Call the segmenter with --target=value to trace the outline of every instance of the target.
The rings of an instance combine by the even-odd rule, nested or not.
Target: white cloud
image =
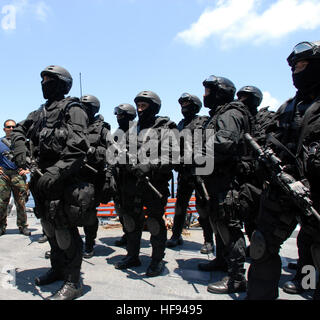
[[[43,1],[39,2],[34,5],[34,11],[36,15],[37,18],[41,21],[46,21],[48,14],[48,13],[50,9],[47,4]]]
[[[260,108],[267,107],[269,107],[269,110],[272,111],[277,111],[280,106],[280,104],[278,100],[276,98],[272,97],[270,93],[266,91],[264,91],[263,94],[263,100],[260,106]]]
[[[237,41],[246,41],[251,40],[258,43],[268,40],[278,39],[298,30],[314,30],[320,26],[320,0],[275,0],[264,12],[259,12],[263,0],[219,0],[214,9],[206,9],[197,22],[193,23],[188,29],[177,34],[177,38],[192,46],[198,46],[204,43],[204,41],[213,36],[220,37],[224,45],[230,46],[231,43]]]

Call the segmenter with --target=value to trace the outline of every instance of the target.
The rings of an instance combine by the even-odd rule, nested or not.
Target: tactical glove
[[[141,178],[148,175],[147,174],[151,171],[151,165],[149,164],[138,164],[132,167],[132,171],[137,178]]]
[[[46,194],[51,193],[55,187],[56,187],[58,182],[59,182],[61,177],[59,172],[59,168],[54,166],[46,169],[46,172],[40,178],[38,181],[37,186],[39,190],[40,191]]]

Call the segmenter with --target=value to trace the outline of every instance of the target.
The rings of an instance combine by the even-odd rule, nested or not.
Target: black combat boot
[[[141,265],[141,262],[138,256],[131,256],[127,255],[125,258],[115,264],[115,268],[118,269],[126,269],[132,267],[137,267]]]
[[[246,280],[244,276],[234,277],[230,276],[226,276],[220,281],[210,284],[209,284],[207,288],[208,292],[218,294],[226,294],[237,293],[246,292],[247,284]]]
[[[19,232],[24,235],[26,236],[30,236],[31,235],[31,231],[25,226],[23,227],[19,227]]]
[[[88,259],[92,258],[94,254],[94,246],[95,242],[89,242],[85,243],[85,250],[83,254],[83,258]]]
[[[49,270],[44,274],[40,276],[35,278],[35,284],[39,286],[51,284],[52,283],[60,280],[64,280],[64,276],[62,274],[52,268]]]
[[[46,299],[51,300],[73,300],[82,296],[83,294],[82,285],[80,281],[77,283],[66,281],[63,285],[60,290],[59,290],[53,295]]]
[[[283,289],[284,292],[290,294],[299,294],[305,291],[303,288],[301,283],[302,279],[301,277],[296,276],[290,281],[288,281],[284,284]]]
[[[38,243],[44,243],[48,241],[48,237],[44,234],[38,239]]]
[[[216,259],[209,261],[211,262],[199,263],[198,265],[198,269],[202,271],[208,271],[206,272],[216,271],[220,271],[227,272],[228,270],[227,264],[226,263],[223,259],[219,258],[216,258]]]
[[[214,249],[213,244],[213,242],[205,242],[202,246],[200,250],[201,253],[204,254],[208,254],[213,253]]]
[[[183,244],[183,240],[181,236],[178,237],[174,235],[172,235],[171,239],[167,240],[166,243],[166,247],[171,248],[175,247],[179,245],[182,245]]]
[[[51,251],[49,250],[50,251],[46,251],[45,254],[45,259],[50,259],[51,255]]]
[[[152,259],[152,260],[148,268],[147,267],[146,275],[150,277],[154,277],[158,276],[163,273],[164,268],[164,264],[163,260]]]
[[[0,227],[0,236],[4,235],[6,232],[6,227]]]

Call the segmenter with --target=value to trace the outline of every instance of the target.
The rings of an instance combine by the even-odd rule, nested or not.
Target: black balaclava
[[[44,99],[51,101],[58,100],[64,97],[63,88],[63,82],[58,79],[53,78],[45,81],[41,81],[43,95]]]
[[[139,122],[140,128],[146,128],[150,125],[154,123],[155,118],[156,114],[156,107],[154,104],[150,103],[149,107],[146,109],[142,111],[137,111],[139,119]]]
[[[249,94],[246,94],[241,96],[241,99],[238,100],[242,102],[242,103],[248,107],[251,114],[252,115],[254,116],[257,115],[258,111],[257,98]]]
[[[197,108],[198,108],[195,104],[191,103],[190,104],[185,106],[181,107],[181,112],[184,117],[184,118],[189,119],[194,117],[197,113]]]
[[[309,63],[304,70],[295,74],[293,71],[292,75],[294,86],[298,89],[299,93],[303,95],[307,95],[313,92],[315,89],[320,87],[320,60],[309,60]]]
[[[129,127],[129,124],[131,120],[132,122],[132,117],[128,116],[130,115],[124,114],[123,114],[121,118],[118,118],[117,116],[117,121],[120,129],[125,132],[128,131]]]
[[[95,114],[96,114],[95,110],[91,109],[93,108],[87,107],[86,106],[86,111],[90,125],[91,124],[94,122],[95,118]]]
[[[222,93],[221,92],[219,93],[220,90],[215,89],[211,89],[211,93],[208,95],[203,97],[204,106],[207,108],[211,109],[212,113],[213,112],[217,109],[218,106],[223,105],[232,101],[233,100],[228,97],[227,97]]]

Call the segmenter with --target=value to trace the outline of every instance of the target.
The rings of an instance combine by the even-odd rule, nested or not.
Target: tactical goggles
[[[305,59],[309,59],[317,55],[319,59],[320,51],[320,50],[319,46],[318,46],[313,43],[309,42],[301,42],[294,47],[292,52],[289,56],[287,60],[290,67],[294,66],[297,61]]]
[[[114,111],[114,115],[123,115],[127,114],[127,111],[123,110],[119,107],[115,107]]]
[[[219,81],[217,77],[213,75],[212,75],[207,78],[207,79],[203,81],[203,86],[206,87],[210,87],[210,88],[214,87],[218,85]]]
[[[192,98],[190,94],[186,93],[183,93],[179,99],[178,101],[181,105],[182,102],[192,102]]]

